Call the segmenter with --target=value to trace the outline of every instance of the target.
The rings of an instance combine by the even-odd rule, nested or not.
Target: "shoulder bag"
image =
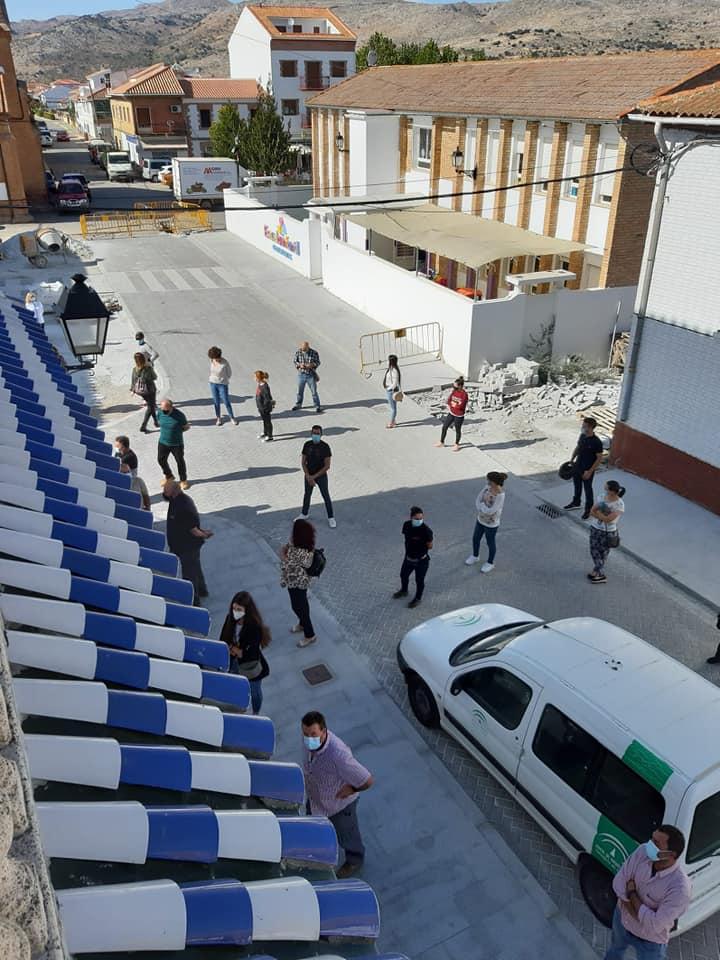
[[[313,558],[310,565],[307,569],[307,573],[309,577],[316,578],[321,575],[326,566],[327,562],[323,548],[316,548],[313,553]]]

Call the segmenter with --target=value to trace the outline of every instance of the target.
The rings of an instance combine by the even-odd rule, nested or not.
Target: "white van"
[[[687,842],[682,861],[692,882],[692,902],[676,928],[687,931],[720,908],[720,748],[716,740],[720,724],[720,689],[641,639],[609,623],[585,616],[547,623],[526,612],[496,603],[459,609],[427,621],[407,633],[398,646],[398,663],[407,682],[411,707],[422,725],[441,726],[491,772],[577,865],[580,888],[593,914],[608,926],[616,900],[611,888],[612,876],[631,852],[662,823],[677,825]]]
[[[159,175],[162,168],[172,162],[169,158],[144,158],[142,166],[142,179],[155,182],[159,182]]]
[[[113,181],[123,181],[132,182],[135,178],[133,165],[128,152],[124,151],[108,150],[105,156],[105,168],[108,180]]]

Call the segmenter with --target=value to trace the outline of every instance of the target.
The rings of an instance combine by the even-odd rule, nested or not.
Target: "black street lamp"
[[[80,364],[74,367],[67,367],[70,371],[94,367],[96,357],[104,353],[107,335],[108,325],[111,314],[104,302],[93,288],[86,285],[87,277],[81,274],[76,274],[72,277],[73,285],[65,288],[58,303],[57,311],[69,349]]]
[[[337,149],[339,153],[348,152],[344,146],[345,141],[342,133],[338,132],[335,138],[335,144]]]
[[[469,170],[464,169],[464,153],[458,144],[451,156],[453,167],[456,173],[465,175],[475,180],[477,176],[477,166]]]

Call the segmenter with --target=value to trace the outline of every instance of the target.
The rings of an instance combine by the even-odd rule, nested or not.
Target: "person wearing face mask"
[[[130,441],[128,437],[124,435],[120,435],[115,437],[114,445],[115,449],[114,455],[120,459],[121,464],[128,467],[128,471],[133,478],[137,475],[138,465],[138,460],[136,455],[130,447]]]
[[[582,515],[582,519],[588,519],[594,502],[593,485],[593,478],[603,456],[603,443],[594,433],[597,423],[593,417],[585,417],[582,423],[581,432],[572,455],[574,494],[572,501],[565,506],[565,510],[580,509],[583,490],[585,495],[585,509]]]
[[[142,331],[138,331],[135,336],[136,346],[136,352],[142,353],[146,358],[148,364],[152,367],[159,356],[159,354],[145,339],[144,333]]]
[[[220,634],[220,640],[228,645],[230,653],[230,663],[229,672],[245,676],[249,681],[253,713],[259,715],[263,701],[262,680],[269,675],[269,667],[262,650],[267,647],[271,640],[270,630],[264,623],[251,594],[245,591],[234,594]]]
[[[315,487],[319,489],[325,504],[329,526],[334,529],[337,525],[334,515],[333,505],[329,494],[328,475],[331,464],[332,453],[330,447],[322,438],[322,428],[319,424],[311,427],[311,438],[303,446],[301,454],[301,465],[304,475],[304,493],[302,511],[299,519],[307,520],[309,515],[310,503],[313,491]]]
[[[603,498],[597,503],[593,505],[590,511],[590,552],[594,566],[592,572],[587,574],[588,580],[594,584],[605,583],[607,579],[604,568],[610,549],[619,545],[618,523],[619,519],[624,512],[624,502],[622,498],[625,493],[625,488],[619,485],[618,481],[610,480],[605,485]]]
[[[623,960],[629,947],[634,947],[638,960],[662,960],[666,955],[670,933],[679,917],[685,913],[690,902],[691,890],[690,881],[679,861],[685,847],[685,839],[681,831],[673,825],[663,824],[654,831],[650,840],[638,847],[627,859],[615,876],[612,885],[618,900],[613,916],[611,945],[605,954],[604,960]]]
[[[403,524],[402,532],[405,542],[405,554],[400,572],[401,588],[392,595],[395,599],[408,596],[409,577],[413,572],[415,576],[415,597],[408,603],[408,607],[412,609],[420,604],[424,590],[425,579],[430,560],[429,553],[433,546],[433,532],[425,522],[423,510],[418,506],[412,506],[410,512],[410,519]]]
[[[365,850],[359,828],[357,814],[358,794],[371,788],[375,780],[368,770],[355,759],[350,748],[336,735],[328,730],[325,718],[319,711],[310,711],[304,715],[301,722],[304,748],[304,769],[307,797],[307,812],[314,816],[328,817],[334,826],[339,846],[343,849],[345,860],[336,873],[339,879],[350,877],[363,866]]]
[[[486,475],[487,484],[476,499],[476,521],[472,541],[472,554],[465,560],[466,565],[473,565],[479,562],[479,554],[481,539],[485,537],[488,547],[488,560],[481,568],[481,572],[486,573],[493,572],[496,552],[496,537],[504,504],[505,496],[503,486],[508,474],[492,471]]]

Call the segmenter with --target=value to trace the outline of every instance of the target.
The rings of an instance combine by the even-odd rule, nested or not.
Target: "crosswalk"
[[[125,272],[93,272],[92,281],[96,289],[111,290],[119,295],[137,293],[153,293],[231,288],[240,288],[245,285],[233,271],[227,268],[218,266],[207,266],[203,267],[169,268],[146,270],[141,269]]]

